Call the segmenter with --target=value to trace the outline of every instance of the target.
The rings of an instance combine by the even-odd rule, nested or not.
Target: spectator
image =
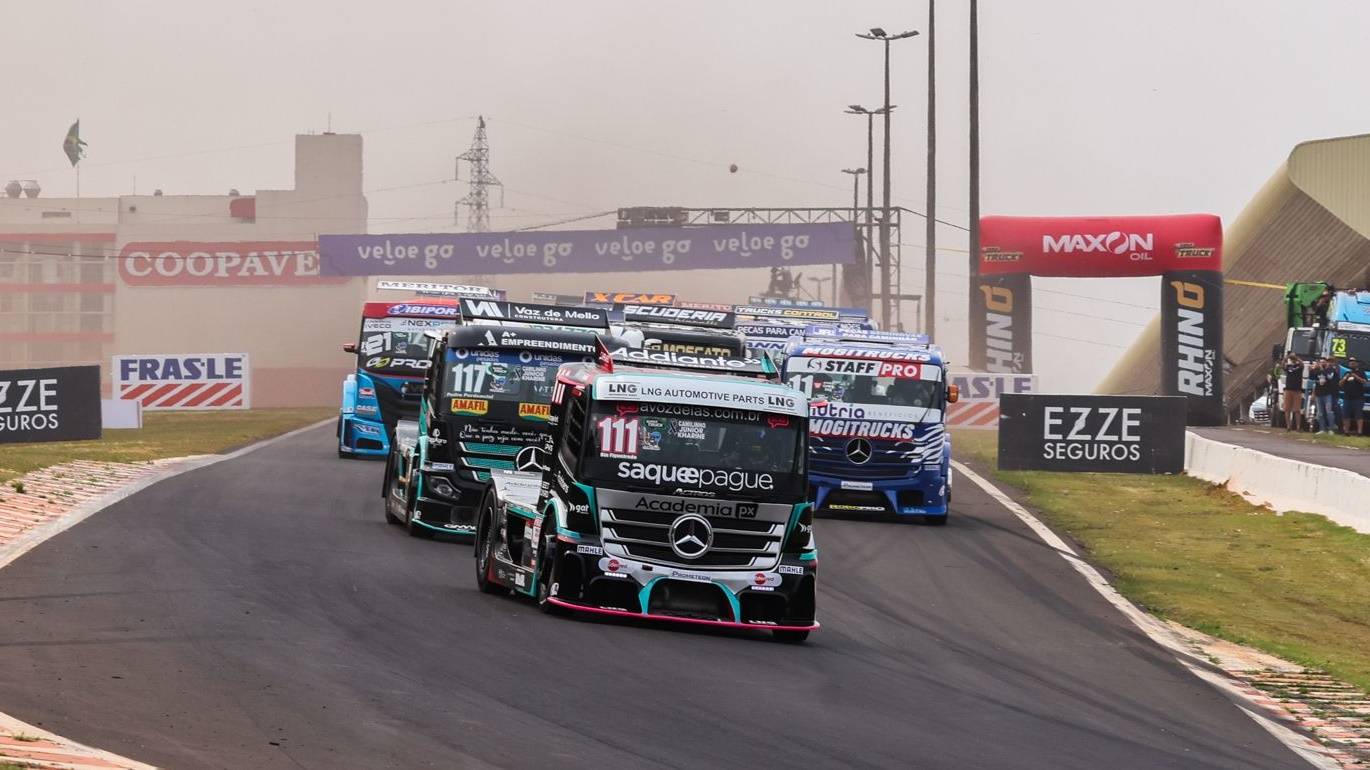
[[[1357,359],[1353,358],[1348,360],[1349,371],[1339,380],[1343,402],[1343,432],[1349,435],[1360,435],[1363,430],[1363,416],[1367,379]],[[1354,420],[1355,426],[1355,433],[1351,434],[1351,425]]]
[[[1310,376],[1314,383],[1313,392],[1315,403],[1318,433],[1334,433],[1336,424],[1335,402],[1339,387],[1338,380],[1339,368],[1331,358],[1323,358],[1313,365]]]
[[[1287,354],[1283,366],[1284,385],[1282,407],[1286,430],[1300,430],[1300,422],[1302,415],[1302,406],[1304,371],[1304,364],[1292,351]]]
[[[1335,291],[1333,287],[1329,285],[1324,288],[1322,293],[1316,298],[1313,304],[1312,309],[1315,324],[1324,327],[1328,325],[1328,312],[1330,304],[1334,296]]]

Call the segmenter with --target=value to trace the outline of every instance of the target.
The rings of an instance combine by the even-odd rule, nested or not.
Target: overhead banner
[[[1149,276],[1176,270],[1221,270],[1222,228],[1218,217],[1205,214],[1186,215],[1093,217],[1020,217],[990,216],[981,218],[980,234],[982,246],[980,272],[985,275],[1025,273],[1045,277],[1102,277]]]
[[[601,291],[587,291],[584,295],[584,304],[611,305],[635,304],[640,305],[674,305],[677,295],[670,293],[609,292]]]
[[[101,438],[100,372],[98,365],[0,371],[0,444],[95,439]]]
[[[648,270],[720,269],[817,264],[844,264],[854,261],[855,230],[851,223],[728,225],[697,227],[663,227],[602,230],[356,235],[323,235],[318,239],[322,274],[331,276],[510,274],[550,272],[626,272]]]
[[[1023,373],[1032,371],[1031,276],[1072,277],[1129,277],[1159,275],[1162,279],[1162,395],[1185,396],[1187,421],[1194,425],[1220,424],[1225,420],[1222,399],[1222,232],[1220,218],[1205,214],[1162,216],[1082,217],[983,217],[980,223],[979,277],[971,286],[970,367],[989,372]]]
[[[1004,394],[1000,399],[999,450],[999,469],[1126,473],[1179,473],[1183,469],[1185,428],[1183,398],[1170,396],[1108,396]]]
[[[220,286],[338,284],[344,278],[320,275],[320,256],[315,241],[193,242],[130,242],[122,248],[118,262],[119,274],[125,284],[132,286]]]
[[[242,410],[250,408],[250,367],[247,353],[230,354],[151,354],[119,355],[113,357],[113,391],[116,398],[139,402],[144,410]]]

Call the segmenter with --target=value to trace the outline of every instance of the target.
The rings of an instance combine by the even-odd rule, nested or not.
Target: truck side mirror
[[[409,397],[417,397],[422,395],[425,383],[413,381],[407,381],[401,384],[401,395]]]
[[[946,399],[948,403],[957,403],[959,400],[959,385],[952,384],[947,386]]]
[[[354,354],[357,353],[357,344],[350,342],[342,345],[343,352],[350,353]]]
[[[1283,346],[1279,342],[1272,345],[1271,355],[1272,361],[1278,363],[1283,356]]]

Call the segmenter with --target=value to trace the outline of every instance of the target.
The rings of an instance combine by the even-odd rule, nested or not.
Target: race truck
[[[390,452],[390,438],[400,418],[413,419],[418,413],[417,395],[405,395],[404,384],[421,382],[429,364],[429,333],[454,328],[461,315],[456,298],[423,297],[418,299],[391,302],[373,301],[364,303],[359,342],[343,344],[343,350],[356,356],[356,371],[345,376],[342,388],[342,402],[336,431],[339,457],[386,457]]]
[[[514,475],[496,474],[478,515],[476,539],[477,584],[484,593],[514,593],[530,597],[545,611],[570,611],[687,623],[769,630],[780,640],[798,642],[819,626],[815,620],[816,551],[807,492],[807,402],[803,395],[770,379],[759,362],[720,367],[731,375],[712,370],[648,369],[626,365],[604,350],[596,363],[564,365],[558,374],[552,405],[554,452],[537,485]]]
[[[946,385],[946,366],[939,348],[926,344],[925,336],[894,333],[810,329],[804,338],[790,343],[784,363],[785,381],[812,399],[809,432],[811,497],[817,513],[907,516],[920,516],[924,522],[940,526],[947,521],[952,488],[951,442],[945,428],[946,405],[958,399],[956,387]]]
[[[639,349],[710,356],[740,357],[744,354],[746,343],[742,336],[734,331],[735,317],[732,312],[656,305],[621,305],[622,322],[613,326],[615,333]]]
[[[382,489],[386,517],[391,523],[404,524],[413,536],[427,536],[440,532],[467,536],[474,531],[474,513],[494,470],[537,473],[547,462],[550,438],[549,421],[551,396],[557,369],[565,363],[592,360],[598,350],[597,335],[608,330],[604,311],[518,303],[463,300],[463,324],[435,338],[424,381],[407,385],[419,402],[416,418],[397,422]]]

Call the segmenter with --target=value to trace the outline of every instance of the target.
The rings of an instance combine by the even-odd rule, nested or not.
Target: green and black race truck
[[[608,331],[607,315],[602,310],[479,300],[462,300],[462,325],[431,338],[426,379],[406,385],[408,394],[419,396],[418,418],[397,422],[382,489],[386,519],[404,525],[415,537],[443,533],[462,535],[474,533],[474,514],[494,471],[537,473],[546,466],[550,450],[550,405],[557,371],[563,364],[594,360],[600,335]]]

